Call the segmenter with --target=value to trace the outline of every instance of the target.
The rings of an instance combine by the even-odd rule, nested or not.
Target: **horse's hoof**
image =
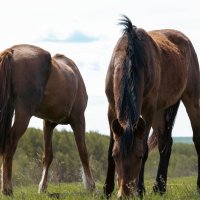
[[[137,193],[140,199],[143,199],[144,194],[145,196],[146,191],[145,187],[142,187],[137,189]]]
[[[110,199],[111,195],[106,196],[108,195],[104,194],[101,194],[103,195],[100,195],[100,199],[103,200],[107,199],[108,200]]]
[[[51,198],[60,199],[65,199],[67,195],[66,193],[47,193],[47,196]]]
[[[200,187],[198,185],[197,188],[197,192],[200,196]]]
[[[153,187],[153,192],[157,194],[159,190],[157,185],[155,184]]]
[[[40,189],[39,187],[38,192],[38,194],[43,194],[47,192],[47,190],[45,189]]]
[[[158,194],[163,195],[166,191],[166,186],[163,185],[162,187],[157,184],[154,184],[153,189],[153,191],[155,194],[160,193]]]
[[[2,192],[2,194],[8,196],[12,196],[13,194],[13,193],[12,189],[3,189]]]
[[[47,191],[47,185],[43,185],[39,184],[38,193],[39,194],[46,193]]]
[[[104,193],[103,197],[104,195],[104,198],[108,199],[107,200],[111,198],[111,193]]]
[[[94,182],[90,185],[89,189],[91,192],[95,191],[96,187],[95,182]]]
[[[105,195],[106,199],[110,199],[112,193],[114,189],[114,186],[109,187],[105,185],[104,186],[103,188],[104,192],[104,197]]]

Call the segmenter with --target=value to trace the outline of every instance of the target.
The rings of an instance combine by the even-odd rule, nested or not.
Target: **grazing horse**
[[[200,89],[199,66],[196,53],[189,39],[181,32],[174,30],[156,30],[148,32],[142,29],[132,25],[131,20],[124,16],[120,24],[124,26],[124,32],[122,36],[118,41],[114,49],[106,76],[106,93],[109,104],[108,111],[108,117],[110,128],[110,143],[108,153],[108,164],[107,175],[104,187],[105,196],[109,197],[114,188],[114,183],[115,167],[118,175],[118,197],[125,195],[134,195],[138,192],[142,195],[145,190],[144,183],[144,167],[148,154],[147,140],[151,127],[158,138],[158,142],[160,157],[160,161],[154,190],[164,192],[166,188],[167,174],[167,170],[171,152],[172,140],[171,133],[180,100],[185,105],[193,130],[193,137],[198,157],[198,173],[200,172],[200,107],[199,103]],[[200,189],[200,177],[198,174],[197,184]]]
[[[86,186],[90,189],[94,189],[95,185],[89,166],[88,155],[85,142],[85,121],[84,112],[86,108],[88,99],[84,82],[78,69],[74,62],[63,55],[58,54],[53,57],[46,51],[38,47],[30,45],[17,45],[3,51],[0,55],[0,154],[2,157],[2,181],[1,183],[2,193],[6,195],[12,195],[12,166],[13,156],[16,150],[19,139],[23,134],[27,128],[31,117],[34,116],[44,119],[44,145],[43,168],[42,178],[39,185],[39,192],[45,192],[47,188],[47,180],[48,170],[53,158],[52,145],[52,133],[54,128],[59,124],[70,124],[75,134],[75,138],[83,168]],[[15,113],[14,117],[13,126],[12,122],[13,113]]]

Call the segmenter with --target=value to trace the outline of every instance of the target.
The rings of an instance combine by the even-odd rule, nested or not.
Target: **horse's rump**
[[[0,92],[0,111],[1,109],[0,118],[1,121],[0,126],[0,144],[1,152],[4,152],[5,145],[11,125],[13,114],[14,108],[16,105],[23,105],[23,112],[27,112],[27,115],[32,115],[43,96],[44,90],[49,74],[51,67],[51,58],[49,53],[41,48],[30,45],[17,45],[8,49],[1,53],[0,58],[1,62],[0,67],[0,81],[1,85]],[[20,106],[18,106],[17,112],[21,113]]]

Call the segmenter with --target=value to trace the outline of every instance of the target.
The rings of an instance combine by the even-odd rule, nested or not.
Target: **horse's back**
[[[38,117],[60,123],[67,123],[68,119],[75,108],[79,110],[80,112],[84,112],[87,104],[87,95],[86,91],[85,86],[80,73],[74,62],[68,58],[63,55],[57,54],[52,58],[52,66],[51,71],[45,90],[45,94],[43,99],[35,115]]]
[[[162,29],[158,30],[153,30],[148,32],[148,33],[158,45],[161,44],[169,45],[171,41],[174,45],[180,46],[183,45],[187,45],[189,39],[186,35],[179,31],[174,29]]]
[[[31,58],[37,57],[43,55],[45,56],[46,54],[49,58],[50,55],[49,52],[37,46],[26,44],[22,44],[18,45],[15,45],[10,48],[11,49],[14,51],[13,58],[14,56],[15,60],[28,59],[33,59]]]
[[[164,29],[162,30],[158,30],[147,32],[152,38],[157,45],[159,50],[159,58],[160,78],[160,82],[158,102],[158,107],[165,107],[176,102],[181,96],[184,92],[191,78],[195,80],[192,74],[199,73],[198,62],[194,61],[194,56],[195,52],[193,47],[189,39],[181,32],[176,30],[168,29]]]

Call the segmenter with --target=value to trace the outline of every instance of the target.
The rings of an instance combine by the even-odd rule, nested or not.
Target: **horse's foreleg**
[[[145,192],[144,178],[144,174],[145,164],[148,157],[148,152],[149,152],[147,143],[148,139],[148,137],[150,130],[151,127],[147,127],[146,132],[144,144],[144,153],[143,155],[141,167],[139,175],[139,182],[138,180],[137,190],[140,197],[142,197]]]
[[[145,136],[144,141],[144,152],[142,160],[141,168],[140,170],[138,183],[137,188],[139,196],[142,197],[145,192],[144,178],[144,174],[145,164],[148,157],[148,151],[149,153],[148,147],[148,143],[147,145],[149,133],[151,128],[154,115],[155,111],[154,105],[149,103],[149,105],[146,109],[145,107],[145,112],[142,112],[142,116],[145,120],[146,124]]]
[[[11,182],[12,176],[12,165],[13,157],[17,147],[18,141],[25,131],[27,129],[30,118],[31,117],[21,110],[20,113],[16,111],[15,114],[15,120],[13,125],[11,129],[9,134],[9,138],[7,140],[5,148],[5,152],[3,153],[2,164],[2,176],[1,185],[2,193],[6,195],[12,195],[13,191],[12,190],[12,180]]]
[[[109,105],[108,112],[108,119],[110,127],[110,142],[108,152],[108,161],[107,174],[105,182],[103,189],[104,189],[104,193],[106,196],[106,198],[109,198],[114,189],[114,184],[115,168],[115,164],[114,160],[112,156],[113,144],[114,144],[113,135],[112,131],[111,126],[112,121],[115,119],[114,113],[113,113],[111,108]]]
[[[9,196],[13,194],[12,185],[12,180],[11,182],[12,174],[12,163],[14,152],[12,152],[16,150],[13,149],[11,153],[11,150],[4,153],[2,161],[2,166],[1,171],[2,169],[1,185],[1,189],[3,194],[5,195],[9,195]],[[16,147],[16,144],[15,145]]]
[[[114,189],[114,184],[115,168],[115,164],[112,156],[113,142],[114,144],[113,139],[111,136],[112,136],[112,132],[111,131],[110,142],[108,152],[108,162],[107,173],[106,180],[104,186],[104,193],[108,199],[108,196],[109,198]]]
[[[84,114],[81,116],[77,116],[72,119],[72,121],[71,125],[74,132],[75,138],[80,158],[83,168],[83,181],[86,188],[90,190],[94,190],[95,188],[95,184],[89,165],[89,161],[88,154],[85,142],[85,119]]]
[[[44,120],[44,129],[43,127],[44,135],[44,145],[43,162],[43,171],[41,180],[39,186],[38,193],[45,192],[46,192],[47,188],[47,180],[49,167],[53,159],[52,142],[52,136],[53,130],[57,124],[56,123],[52,123],[48,121]]]

